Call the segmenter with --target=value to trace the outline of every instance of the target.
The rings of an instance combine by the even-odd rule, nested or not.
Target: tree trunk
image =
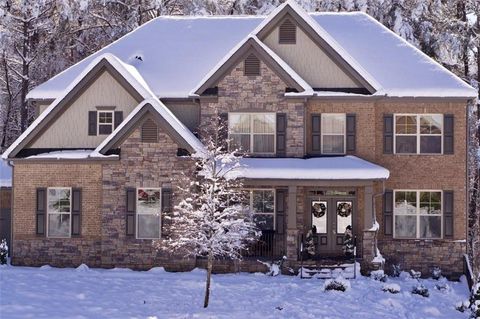
[[[7,62],[6,58],[6,54],[7,53],[3,52],[2,59],[2,64],[5,80],[5,87],[7,94],[7,100],[6,107],[7,109],[6,114],[3,125],[2,138],[0,145],[0,149],[4,149],[7,145],[8,140],[7,139],[7,135],[11,114],[13,98],[13,94],[10,85],[10,79],[9,75]]]
[[[29,62],[27,61],[28,57],[29,35],[29,22],[23,22],[23,31],[22,54],[22,68],[21,91],[21,110],[20,115],[21,113],[21,132],[25,131],[28,125],[28,104],[26,100],[26,96],[28,92],[29,84]]]
[[[207,263],[207,273],[206,286],[204,304],[204,308],[207,308],[209,303],[210,291],[211,276],[213,265],[213,255],[212,251],[209,251]]]

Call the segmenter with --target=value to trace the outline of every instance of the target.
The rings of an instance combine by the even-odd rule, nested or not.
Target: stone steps
[[[355,268],[354,263],[328,264],[322,265],[314,264],[316,265],[308,264],[304,264],[299,270],[300,277],[303,279],[313,279],[311,278],[320,279],[327,279],[336,278],[340,276],[346,279],[355,279]]]

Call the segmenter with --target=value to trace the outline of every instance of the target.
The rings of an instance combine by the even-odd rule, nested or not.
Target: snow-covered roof
[[[197,17],[161,17],[154,19],[64,71],[30,92],[27,98],[38,99],[57,98],[93,59],[107,52],[112,53],[126,63],[133,65],[142,76],[156,95],[161,98],[174,97],[188,97],[190,93],[221,60],[241,41],[260,29],[268,20],[263,16],[243,16]],[[426,55],[389,30],[365,13],[318,13],[306,14],[299,11],[303,19],[357,71],[377,90],[376,95],[424,97],[476,97],[476,91]],[[287,4],[298,10],[294,2],[289,1],[274,12],[278,13]]]
[[[68,97],[70,92],[76,88],[84,78],[100,64],[104,61],[108,62],[143,98],[144,100],[148,100],[155,104],[158,112],[166,121],[191,147],[194,151],[203,150],[202,144],[184,124],[161,102],[151,90],[141,75],[134,66],[127,64],[123,62],[111,53],[106,53],[97,56],[82,71],[67,87],[55,101],[28,127],[2,155],[2,159],[7,159],[13,151],[19,151],[20,147],[35,135],[38,130],[40,125],[45,125],[48,120],[53,117],[53,112],[58,112],[62,105],[61,103]]]
[[[26,159],[55,159],[62,160],[69,159],[73,160],[78,159],[87,159],[93,157],[95,157],[90,155],[94,152],[90,149],[79,149],[75,150],[66,150],[47,152],[34,155],[26,157]],[[97,158],[118,158],[118,155],[111,154],[112,155],[95,156]]]
[[[242,158],[239,160],[240,168],[235,168],[226,174],[226,178],[265,179],[282,179],[305,180],[372,180],[387,179],[389,176],[389,170],[380,166],[354,156],[337,156],[335,157],[324,157],[304,159],[294,158]]]
[[[196,95],[201,86],[205,84],[208,80],[224,66],[234,55],[237,52],[250,41],[257,45],[258,48],[264,52],[273,59],[273,61],[291,77],[293,81],[297,84],[303,89],[303,93],[306,94],[313,93],[312,87],[299,75],[282,59],[272,50],[268,46],[258,39],[255,35],[251,34],[241,41],[220,60],[218,64],[207,73],[207,74],[200,82],[192,91],[189,95]]]

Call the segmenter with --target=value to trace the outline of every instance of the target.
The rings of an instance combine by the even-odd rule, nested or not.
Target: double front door
[[[316,252],[318,256],[344,256],[344,241],[347,228],[350,228],[350,233],[353,234],[354,199],[346,197],[319,197],[310,200],[310,209],[311,225],[314,235]]]

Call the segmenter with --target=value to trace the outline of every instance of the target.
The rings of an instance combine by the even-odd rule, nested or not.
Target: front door
[[[317,199],[312,199],[310,203],[311,213],[311,227],[316,229],[315,241],[316,251],[318,256],[323,256],[327,257],[340,256],[344,255],[343,247],[346,230],[348,226],[353,227],[354,200],[350,198],[330,197],[321,197]]]

